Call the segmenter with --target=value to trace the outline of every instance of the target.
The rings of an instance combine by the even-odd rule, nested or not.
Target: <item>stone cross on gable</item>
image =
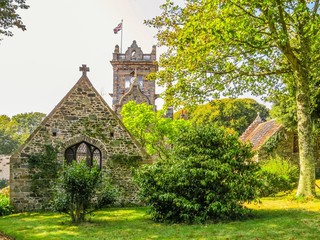
[[[79,67],[79,71],[82,71],[83,72],[83,76],[86,76],[86,72],[89,72],[90,71],[89,67],[88,67],[84,64],[83,63],[81,67]]]

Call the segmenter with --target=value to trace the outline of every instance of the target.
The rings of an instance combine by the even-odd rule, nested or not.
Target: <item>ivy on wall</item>
[[[283,139],[284,135],[283,131],[278,131],[267,140],[263,146],[262,149],[268,153],[270,153],[274,151],[277,147],[279,144],[279,142]]]
[[[51,196],[50,189],[50,182],[55,180],[58,178],[58,174],[60,166],[57,162],[58,150],[51,145],[44,145],[44,152],[37,154],[28,156],[28,164],[31,181],[31,190],[35,197],[45,197],[49,198]]]
[[[110,135],[112,131],[106,128],[104,123],[103,120],[99,121],[98,120],[96,116],[92,115],[88,116],[90,117],[85,117],[78,120],[73,127],[75,129],[79,129],[78,125],[84,127],[83,132],[85,134],[88,136],[95,138],[101,139],[104,141],[109,141],[110,139]]]
[[[111,163],[125,165],[134,167],[139,165],[139,161],[140,162],[142,161],[142,157],[138,155],[128,156],[129,155],[119,154],[114,154],[110,157],[110,161]]]

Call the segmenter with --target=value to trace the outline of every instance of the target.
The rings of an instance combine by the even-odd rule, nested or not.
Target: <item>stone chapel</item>
[[[32,177],[30,173],[28,158],[32,155],[44,153],[45,145],[49,144],[58,150],[57,164],[63,165],[68,162],[77,161],[85,159],[88,164],[98,166],[101,170],[103,174],[108,175],[112,182],[120,191],[121,204],[138,203],[136,186],[131,182],[132,165],[126,163],[127,160],[136,160],[138,164],[149,163],[150,161],[145,151],[129,132],[126,129],[119,118],[100,95],[91,83],[87,75],[89,69],[85,64],[80,67],[82,75],[76,84],[47,116],[16,153],[11,156],[10,163],[10,194],[11,202],[17,211],[26,211],[40,209],[44,207],[48,199],[32,191]],[[123,104],[126,100],[121,96],[120,92],[125,89],[121,84],[115,87],[114,101],[115,105]],[[149,91],[144,88],[145,100],[149,103],[154,103],[154,87]],[[135,67],[136,75],[144,77],[148,70],[146,66],[140,64]],[[121,77],[132,71],[132,67],[126,67],[122,64],[117,72]],[[140,63],[146,58],[134,43],[133,45]],[[42,179],[40,180],[49,183],[51,179]],[[130,49],[130,59],[134,55]],[[140,88],[138,94],[143,93]],[[145,88],[147,83],[143,82]]]
[[[155,81],[146,81],[145,76],[158,70],[158,65],[156,59],[156,47],[153,45],[151,54],[144,54],[135,41],[131,45],[124,54],[119,52],[119,45],[115,47],[111,63],[113,67],[113,93],[109,95],[113,98],[112,105],[113,111],[92,85],[87,75],[89,69],[85,64],[78,69],[83,73],[76,84],[47,116],[21,147],[10,157],[10,194],[11,202],[17,211],[26,211],[40,209],[44,207],[48,199],[32,191],[32,176],[28,160],[32,155],[44,153],[46,145],[50,145],[58,150],[57,164],[62,165],[73,161],[86,160],[87,164],[99,166],[103,174],[108,175],[112,182],[120,191],[121,204],[128,204],[138,203],[136,186],[131,182],[132,165],[125,163],[134,160],[139,164],[150,163],[151,161],[142,147],[126,129],[119,118],[121,107],[131,99],[139,103],[146,103],[151,105],[155,108],[155,101],[157,97],[155,93]],[[52,179],[41,179],[41,181],[48,182]]]

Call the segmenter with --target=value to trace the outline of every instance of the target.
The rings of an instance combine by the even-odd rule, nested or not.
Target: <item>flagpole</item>
[[[122,46],[123,32],[123,18],[121,21],[121,28],[122,26],[121,33],[121,42],[120,53],[122,53]]]

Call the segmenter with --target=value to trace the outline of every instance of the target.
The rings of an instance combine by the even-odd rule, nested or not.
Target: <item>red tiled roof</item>
[[[266,122],[262,122],[258,124],[256,124],[255,128],[251,128],[250,130],[252,130],[250,132],[246,131],[246,134],[240,137],[240,141],[246,142],[250,141],[251,142],[253,146],[253,150],[257,150],[260,149],[267,140],[282,128],[282,124],[277,123],[274,119]]]

